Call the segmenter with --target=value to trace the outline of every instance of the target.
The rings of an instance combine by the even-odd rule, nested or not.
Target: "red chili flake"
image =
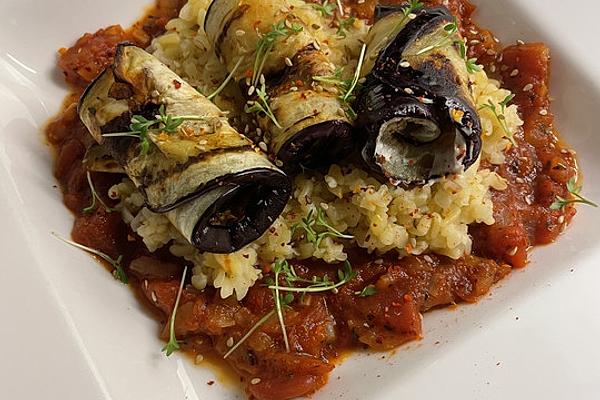
[[[253,71],[252,69],[248,69],[245,73],[244,76],[247,78],[252,78],[253,76]]]
[[[173,82],[175,89],[180,89],[182,85],[181,82],[177,81],[178,80],[173,80]]]
[[[403,297],[405,302],[409,302],[413,301],[414,298],[413,297],[411,294],[405,294]]]
[[[296,80],[295,82],[296,86],[301,87],[305,84],[304,83],[302,80]]]

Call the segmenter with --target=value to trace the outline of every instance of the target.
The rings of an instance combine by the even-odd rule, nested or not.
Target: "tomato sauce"
[[[258,399],[287,399],[311,393],[324,385],[341,352],[354,349],[389,350],[421,337],[421,314],[433,308],[464,302],[475,302],[515,267],[525,267],[530,247],[554,241],[575,215],[574,207],[554,211],[550,206],[557,196],[567,197],[566,182],[577,173],[575,154],[564,147],[555,128],[548,93],[550,58],[548,49],[542,43],[518,44],[504,48],[490,31],[478,27],[471,19],[475,7],[466,0],[428,0],[427,5],[445,4],[457,17],[472,57],[476,57],[490,75],[502,80],[503,86],[512,91],[525,124],[515,138],[517,144],[507,152],[505,164],[498,166],[486,165],[508,180],[508,190],[493,192],[495,225],[472,225],[470,231],[474,240],[474,254],[458,260],[432,255],[398,259],[392,255],[377,259],[358,250],[349,255],[357,276],[336,293],[310,294],[296,298],[284,315],[291,352],[285,352],[281,328],[276,318],[270,318],[224,361],[240,376],[250,397]],[[167,320],[171,315],[185,262],[172,256],[165,249],[150,254],[141,240],[121,219],[120,215],[100,207],[90,215],[81,211],[92,202],[82,158],[93,141],[76,114],[76,103],[82,91],[112,60],[116,43],[127,41],[146,47],[152,38],[163,32],[165,23],[176,15],[185,0],[159,0],[140,21],[128,29],[112,26],[83,36],[70,49],[60,49],[59,66],[72,90],[61,112],[46,128],[46,137],[56,153],[54,173],[62,188],[65,205],[76,215],[72,235],[77,242],[102,251],[115,258],[121,255],[132,286],[141,300],[153,310],[162,324],[161,337],[168,339]],[[193,355],[203,354],[219,360],[264,316],[274,309],[272,292],[259,283],[250,289],[241,303],[232,298],[224,299],[212,288],[199,291],[186,284],[177,313],[175,330],[184,350]],[[307,277],[329,275],[335,279],[332,267],[316,262],[291,262],[300,276]],[[99,194],[109,206],[114,203],[104,194],[122,177],[109,174],[93,173],[93,179]],[[372,18],[375,1],[346,0],[354,13],[365,18]],[[362,297],[364,287],[375,287],[375,295]]]

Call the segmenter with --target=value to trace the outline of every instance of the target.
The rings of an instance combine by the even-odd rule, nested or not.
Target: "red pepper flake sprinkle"
[[[181,82],[177,81],[178,80],[173,80],[173,82],[175,89],[180,89],[182,85]]]

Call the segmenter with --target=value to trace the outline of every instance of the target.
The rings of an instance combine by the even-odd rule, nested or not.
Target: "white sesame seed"
[[[370,328],[369,324],[365,322],[364,324],[363,322],[363,326],[366,328]]]
[[[530,83],[528,84],[523,87],[523,91],[531,91],[533,88],[533,84]]]
[[[512,256],[516,255],[516,254],[518,251],[518,247],[516,246],[514,247],[507,252],[507,255]]]
[[[294,91],[292,92],[298,91],[298,87],[296,86],[292,86],[290,89],[290,91]]]
[[[531,205],[533,204],[533,200],[531,196],[529,195],[527,196],[525,196],[525,202],[528,204],[526,205]]]
[[[418,99],[421,103],[426,104],[433,104],[434,102],[433,100],[425,97],[419,97]]]
[[[256,385],[260,383],[261,381],[261,379],[259,378],[253,378],[250,383],[253,385]]]
[[[519,74],[519,70],[517,69],[513,69],[510,74],[511,77],[515,77]]]
[[[404,68],[408,68],[410,67],[410,63],[408,61],[404,61],[399,64],[400,66],[400,67]]]
[[[497,65],[494,64],[490,65],[490,72],[494,73],[495,71],[496,73],[496,66]]]
[[[231,346],[232,348],[234,344],[234,340],[233,337],[229,337],[226,342],[227,347],[231,348]]]
[[[517,39],[517,44],[520,45],[524,45],[525,43],[524,41],[519,39],[518,41]]]
[[[428,255],[425,255],[424,257],[425,261],[427,261],[429,263],[433,263],[433,259]]]
[[[313,44],[313,46],[314,46],[316,50],[321,50],[321,47],[317,41],[316,40]]]
[[[244,129],[244,133],[247,133],[245,134],[249,133],[250,129],[250,127],[247,123]]]
[[[155,292],[153,290],[151,293],[151,298],[153,302],[153,303],[157,303],[157,296]]]
[[[198,354],[195,358],[195,364],[200,364],[204,359],[204,358],[202,354]]]
[[[497,61],[501,63],[503,60],[503,54],[500,54],[498,58],[497,57]]]
[[[404,88],[404,92],[410,95],[413,95],[414,93],[414,91],[412,89],[408,88]]]
[[[477,35],[478,33],[477,31],[471,28],[469,32],[473,35]]]
[[[289,57],[285,57],[285,64],[290,67],[294,66],[293,65],[292,61]]]
[[[360,84],[364,84],[366,81],[366,77],[363,77],[359,79],[358,83]]]
[[[285,164],[280,160],[276,160],[275,162],[276,166],[281,167]]]
[[[245,35],[247,33],[243,30],[239,29],[240,30],[236,30],[235,35],[236,33],[236,36],[240,37]]]
[[[258,136],[262,136],[262,132],[263,133],[261,128],[259,127],[257,127],[256,130],[256,132]]]
[[[267,146],[265,142],[261,141],[258,145],[261,150],[265,152],[269,151],[268,150]]]
[[[252,95],[254,92],[256,88],[254,87],[256,86],[250,86],[250,88],[248,90],[248,96],[252,96]]]
[[[250,86],[251,82],[251,78],[247,77],[245,80],[246,85],[249,86]]]
[[[490,56],[493,56],[497,53],[492,49],[488,49],[486,53],[486,54]]]
[[[515,180],[516,182],[521,184],[525,182],[523,178],[519,177],[518,176]]]
[[[563,224],[565,220],[565,216],[563,215],[561,215],[557,220],[557,221],[559,224]]]
[[[417,16],[416,14],[412,13],[411,12],[408,16],[408,18],[412,20],[416,18]]]
[[[544,116],[548,115],[548,110],[546,109],[541,109],[539,112],[540,115]]]
[[[144,280],[143,285],[144,285],[144,289],[147,290],[148,288],[148,280]]]

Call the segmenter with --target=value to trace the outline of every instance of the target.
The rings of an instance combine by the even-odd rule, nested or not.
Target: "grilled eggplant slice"
[[[338,97],[337,89],[332,85],[314,82],[312,77],[334,75],[334,67],[322,51],[305,23],[293,13],[294,5],[287,0],[214,0],[206,14],[205,29],[209,38],[215,45],[215,52],[231,72],[242,56],[244,68],[239,68],[237,79],[244,83],[247,71],[252,71],[255,79],[262,74],[267,82],[270,107],[277,123],[262,113],[257,118],[258,125],[265,134],[264,140],[271,155],[278,159],[286,173],[298,172],[302,167],[317,168],[335,163],[350,153],[353,147],[352,126]],[[263,47],[264,37],[273,35],[273,41],[267,48]],[[291,66],[286,64],[286,59],[291,60]],[[250,96],[249,101],[258,101]],[[253,69],[260,68],[260,73]]]
[[[463,171],[475,163],[481,150],[481,126],[468,85],[468,70],[456,44],[461,38],[456,28],[455,20],[445,7],[438,7],[420,10],[414,19],[406,18],[402,12],[390,13],[375,23],[367,38],[368,50],[364,73],[366,80],[357,99],[358,125],[366,135],[366,143],[362,153],[364,159],[373,170],[382,174],[396,185],[424,184],[438,178]]]
[[[121,166],[145,198],[148,208],[155,212],[165,213],[177,229],[194,245],[202,251],[221,253],[233,252],[256,239],[270,226],[283,210],[291,192],[291,185],[287,176],[276,167],[250,141],[230,126],[225,116],[218,108],[159,61],[140,48],[130,45],[119,45],[114,64],[90,85],[80,100],[79,115],[91,134]],[[112,133],[127,132],[133,115],[140,115],[152,120],[161,107],[167,116],[195,116],[195,120],[187,120],[177,127],[176,132],[151,132],[148,136],[151,142],[147,151],[143,151],[139,138],[104,136]]]

